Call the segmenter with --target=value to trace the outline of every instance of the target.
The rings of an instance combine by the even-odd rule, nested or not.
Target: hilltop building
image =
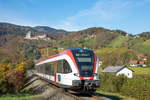
[[[34,36],[31,35],[31,31],[28,31],[28,32],[24,38],[25,39],[38,40],[51,40],[46,34]]]
[[[94,39],[96,38],[96,34],[88,34],[86,38],[87,39],[95,38]]]

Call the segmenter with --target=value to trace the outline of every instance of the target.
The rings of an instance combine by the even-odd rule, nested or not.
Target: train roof
[[[44,59],[43,59],[36,63],[37,64],[48,59],[56,57],[64,54],[69,50],[73,51],[71,52],[76,52],[80,51],[83,52],[81,51],[88,52],[94,52],[92,50],[85,48],[70,48],[66,50],[65,51],[51,56],[47,57]]]
[[[68,50],[75,51],[83,51],[83,50],[87,52],[90,51],[91,53],[92,50],[85,48],[71,48]]]

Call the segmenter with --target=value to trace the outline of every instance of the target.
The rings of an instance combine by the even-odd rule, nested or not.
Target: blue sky
[[[147,31],[150,31],[150,0],[0,0],[0,22],[7,22],[20,25],[29,26],[47,26],[59,29],[64,29],[70,31],[76,31],[84,29],[91,27],[102,27],[110,29],[120,29],[125,31],[129,33],[136,34]]]

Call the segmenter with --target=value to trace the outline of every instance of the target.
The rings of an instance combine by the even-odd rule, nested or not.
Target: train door
[[[62,78],[63,74],[62,76],[63,68],[63,60],[59,60],[58,62],[57,60],[57,83],[62,84],[63,84],[62,82],[63,80],[63,76]]]
[[[62,73],[63,80],[63,84],[66,85],[72,85],[72,81],[70,80],[72,80],[71,73],[72,71],[69,64],[67,60],[63,60],[63,75]]]
[[[56,85],[56,81],[57,69],[56,60],[54,63],[54,82]]]

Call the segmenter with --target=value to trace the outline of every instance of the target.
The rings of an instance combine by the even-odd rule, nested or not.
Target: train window
[[[41,73],[41,65],[39,65],[39,73]]]
[[[57,62],[57,73],[62,73],[63,67],[63,62],[64,61],[60,60],[58,61]]]
[[[41,65],[39,65],[39,73],[41,73]]]
[[[40,74],[40,65],[38,65],[38,71]]]
[[[45,64],[42,64],[42,73],[45,73]]]
[[[63,60],[63,73],[71,73],[72,71],[69,64],[66,60]]]
[[[39,66],[38,64],[37,68],[38,74],[39,72]]]
[[[48,74],[50,73],[50,67],[48,63],[46,63],[45,66],[45,73]]]
[[[43,66],[39,65],[39,72],[42,73],[42,67]]]
[[[50,66],[50,75],[54,75],[54,63],[51,63]]]
[[[91,57],[77,57],[78,62],[91,62]]]
[[[40,72],[39,68],[40,68],[38,64],[37,68],[38,74]]]
[[[52,67],[51,63],[47,63],[49,64],[49,75],[51,75],[51,67]]]

